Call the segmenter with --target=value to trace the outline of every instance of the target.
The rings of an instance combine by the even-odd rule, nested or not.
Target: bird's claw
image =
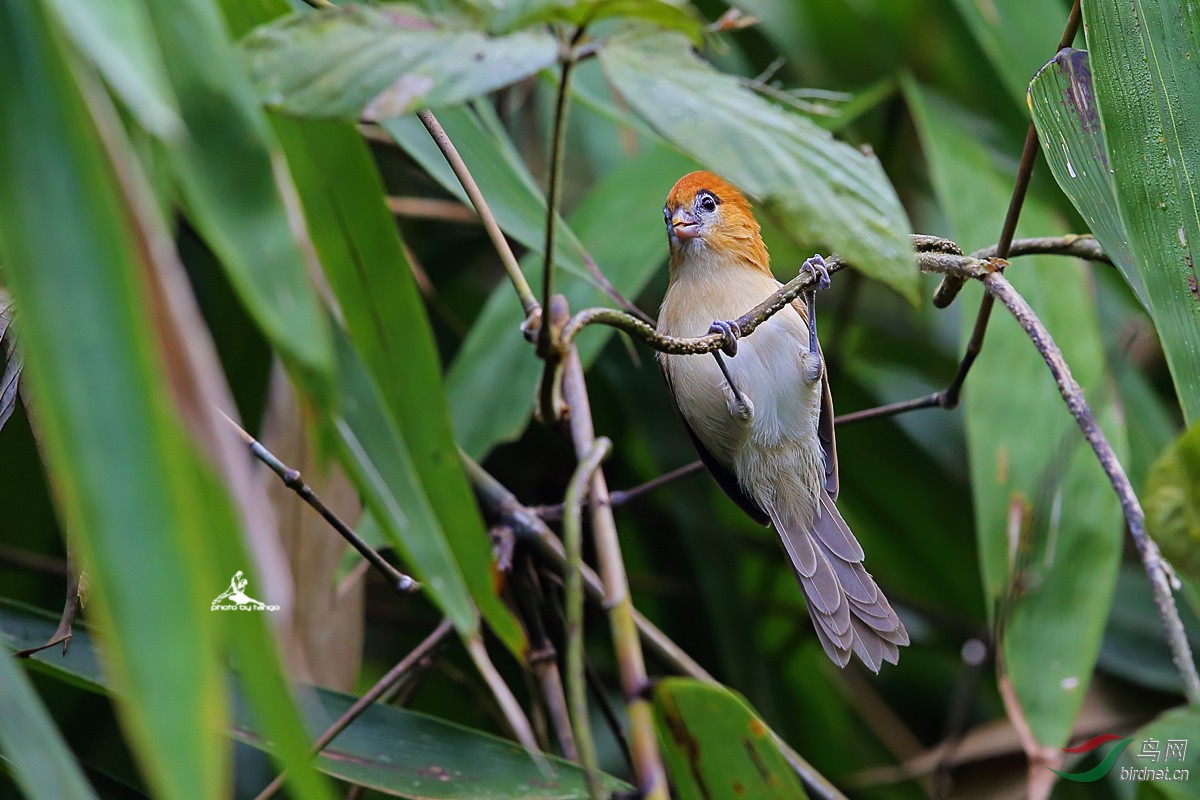
[[[731,357],[736,356],[738,345],[738,338],[740,335],[740,329],[736,321],[729,320],[719,320],[713,322],[707,332],[709,334],[720,334],[723,339],[720,350]]]
[[[815,254],[810,258],[806,259],[800,268],[800,272],[807,272],[812,274],[817,277],[817,283],[815,287],[815,291],[822,291],[828,288],[831,284],[830,274],[823,258],[820,254]]]
[[[748,422],[753,418],[754,412],[754,405],[750,398],[731,388],[727,401],[727,409],[732,416],[744,422]]]

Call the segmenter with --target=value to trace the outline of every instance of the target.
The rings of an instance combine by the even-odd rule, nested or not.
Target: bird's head
[[[740,263],[769,272],[769,257],[749,202],[739,190],[715,174],[705,171],[696,171],[683,176],[671,190],[663,210],[670,250],[670,264],[673,271],[694,261],[725,263]]]

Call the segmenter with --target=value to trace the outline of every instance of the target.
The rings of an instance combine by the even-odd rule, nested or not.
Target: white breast
[[[736,385],[754,403],[754,415],[748,426],[730,415],[722,386],[724,379],[712,355],[666,356],[662,359],[682,414],[702,442],[719,461],[732,468],[751,459],[779,451],[797,449],[820,454],[816,436],[820,384],[805,378],[805,365],[808,360],[808,328],[799,313],[787,307],[757,328],[750,336],[739,340],[736,357],[723,356]],[[714,320],[734,319],[754,307],[778,288],[779,283],[767,274],[744,267],[724,267],[724,273],[713,269],[690,269],[675,277],[662,305],[658,331],[675,336],[702,336]]]

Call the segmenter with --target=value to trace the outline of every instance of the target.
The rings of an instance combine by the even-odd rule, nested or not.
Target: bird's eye
[[[668,207],[664,206],[663,210],[664,222],[670,227],[671,217]]]
[[[709,193],[705,192],[699,196],[698,204],[703,211],[710,213],[715,211],[717,204],[718,204],[714,196]]]

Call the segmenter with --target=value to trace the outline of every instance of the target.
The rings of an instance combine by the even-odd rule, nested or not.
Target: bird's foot
[[[831,284],[830,274],[823,258],[820,254],[814,254],[813,256],[805,260],[800,269],[801,273],[807,272],[812,274],[817,277],[817,283],[812,291],[822,291],[828,288]]]
[[[722,336],[723,340],[721,346],[721,350],[731,357],[736,356],[738,345],[738,338],[741,332],[737,322],[730,320],[719,320],[713,322],[707,332],[709,334],[718,334]]]
[[[726,392],[727,407],[730,414],[735,418],[744,422],[748,422],[753,418],[754,412],[754,405],[749,397],[736,390],[736,387],[729,386]]]

